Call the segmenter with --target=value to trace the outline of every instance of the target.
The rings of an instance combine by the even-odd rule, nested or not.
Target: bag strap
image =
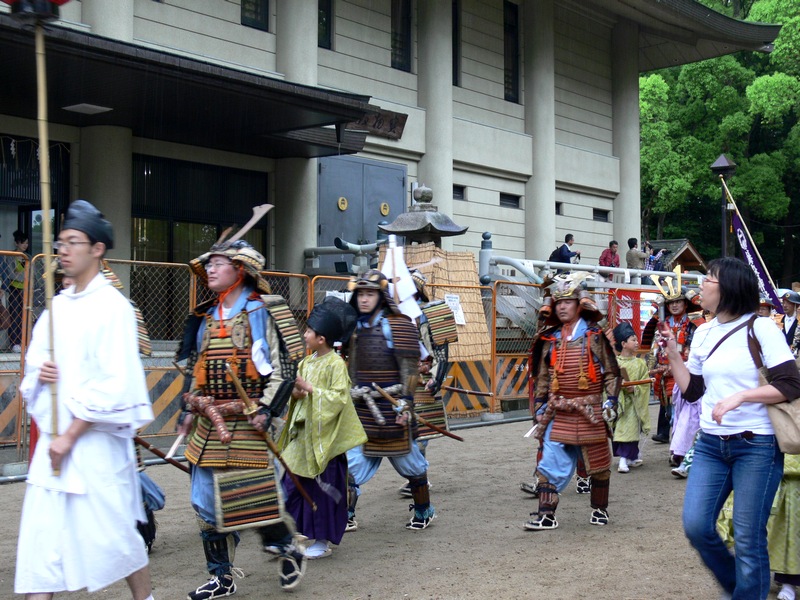
[[[749,324],[751,329],[752,327],[753,318],[747,321],[740,324],[736,327],[723,336],[712,349],[706,358],[706,361],[715,352],[720,345],[732,335]],[[755,315],[752,317],[755,318]]]
[[[759,341],[754,332],[754,323],[757,316],[753,315],[748,321],[748,348],[751,354],[752,359],[759,371],[763,366],[763,362],[761,359],[761,346]]]

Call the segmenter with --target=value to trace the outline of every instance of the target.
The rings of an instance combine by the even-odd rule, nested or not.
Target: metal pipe
[[[493,256],[490,260],[490,265],[497,265],[502,264],[511,266],[518,270],[530,280],[534,283],[540,284],[543,283],[543,279],[518,259],[504,256]]]

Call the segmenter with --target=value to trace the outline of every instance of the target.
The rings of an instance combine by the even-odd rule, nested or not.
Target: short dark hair
[[[574,235],[570,233],[569,233],[565,235],[564,242],[567,243],[572,240],[574,239]]]
[[[629,238],[627,242],[629,247],[629,249],[633,249],[638,243],[638,242],[637,238]]]
[[[609,248],[613,247],[614,245],[618,245],[618,242],[615,240],[611,240],[613,241],[609,242]]]
[[[714,259],[708,264],[708,274],[715,277],[719,283],[720,300],[715,313],[725,312],[737,318],[745,314],[755,312],[759,305],[759,292],[758,281],[754,272],[746,263],[738,259],[730,257]]]
[[[13,236],[15,243],[22,243],[29,240],[29,235],[21,230],[17,230],[13,232]]]

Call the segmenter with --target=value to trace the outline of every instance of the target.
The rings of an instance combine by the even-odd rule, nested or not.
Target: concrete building
[[[61,20],[47,27],[48,92],[54,207],[61,214],[70,200],[83,197],[97,204],[115,222],[118,238],[116,257],[183,262],[205,250],[225,225],[247,221],[252,204],[274,203],[268,222],[247,237],[267,255],[270,268],[299,272],[305,247],[330,246],[337,235],[353,242],[374,241],[378,221],[391,221],[408,206],[414,181],[434,189],[434,205],[470,230],[466,235],[445,241],[445,249],[478,251],[482,231],[493,231],[495,250],[513,257],[546,258],[566,232],[574,233],[585,262],[595,260],[611,238],[623,241],[640,233],[638,85],[639,73],[743,50],[768,51],[779,27],[733,21],[690,0],[113,0],[74,0],[61,8]],[[35,233],[40,219],[36,167],[36,89],[33,34],[0,9],[0,230],[5,244],[17,226]]]

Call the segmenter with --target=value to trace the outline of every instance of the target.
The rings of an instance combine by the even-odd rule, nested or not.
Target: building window
[[[411,0],[392,0],[391,13],[391,66],[396,69],[408,72],[411,72]]]
[[[556,202],[555,205],[555,214],[558,215],[563,215],[563,203],[561,202]]]
[[[610,222],[610,211],[594,208],[593,211],[593,220],[600,222]]]
[[[514,195],[512,194],[500,193],[500,199],[499,203],[501,207],[515,208],[518,209],[520,208],[520,196]]]
[[[460,76],[461,70],[461,41],[460,0],[453,0],[452,5],[452,85],[457,86],[461,86],[461,80]]]
[[[333,0],[319,0],[318,5],[318,47],[328,49],[332,49],[333,8]]]
[[[241,0],[241,24],[250,27],[266,31],[268,31],[269,21],[269,0]]]
[[[466,190],[465,186],[461,185],[457,185],[453,184],[453,199],[457,200],[466,201]]]
[[[512,102],[519,102],[520,96],[520,76],[519,33],[518,6],[510,1],[504,0],[504,76],[505,100]]]

